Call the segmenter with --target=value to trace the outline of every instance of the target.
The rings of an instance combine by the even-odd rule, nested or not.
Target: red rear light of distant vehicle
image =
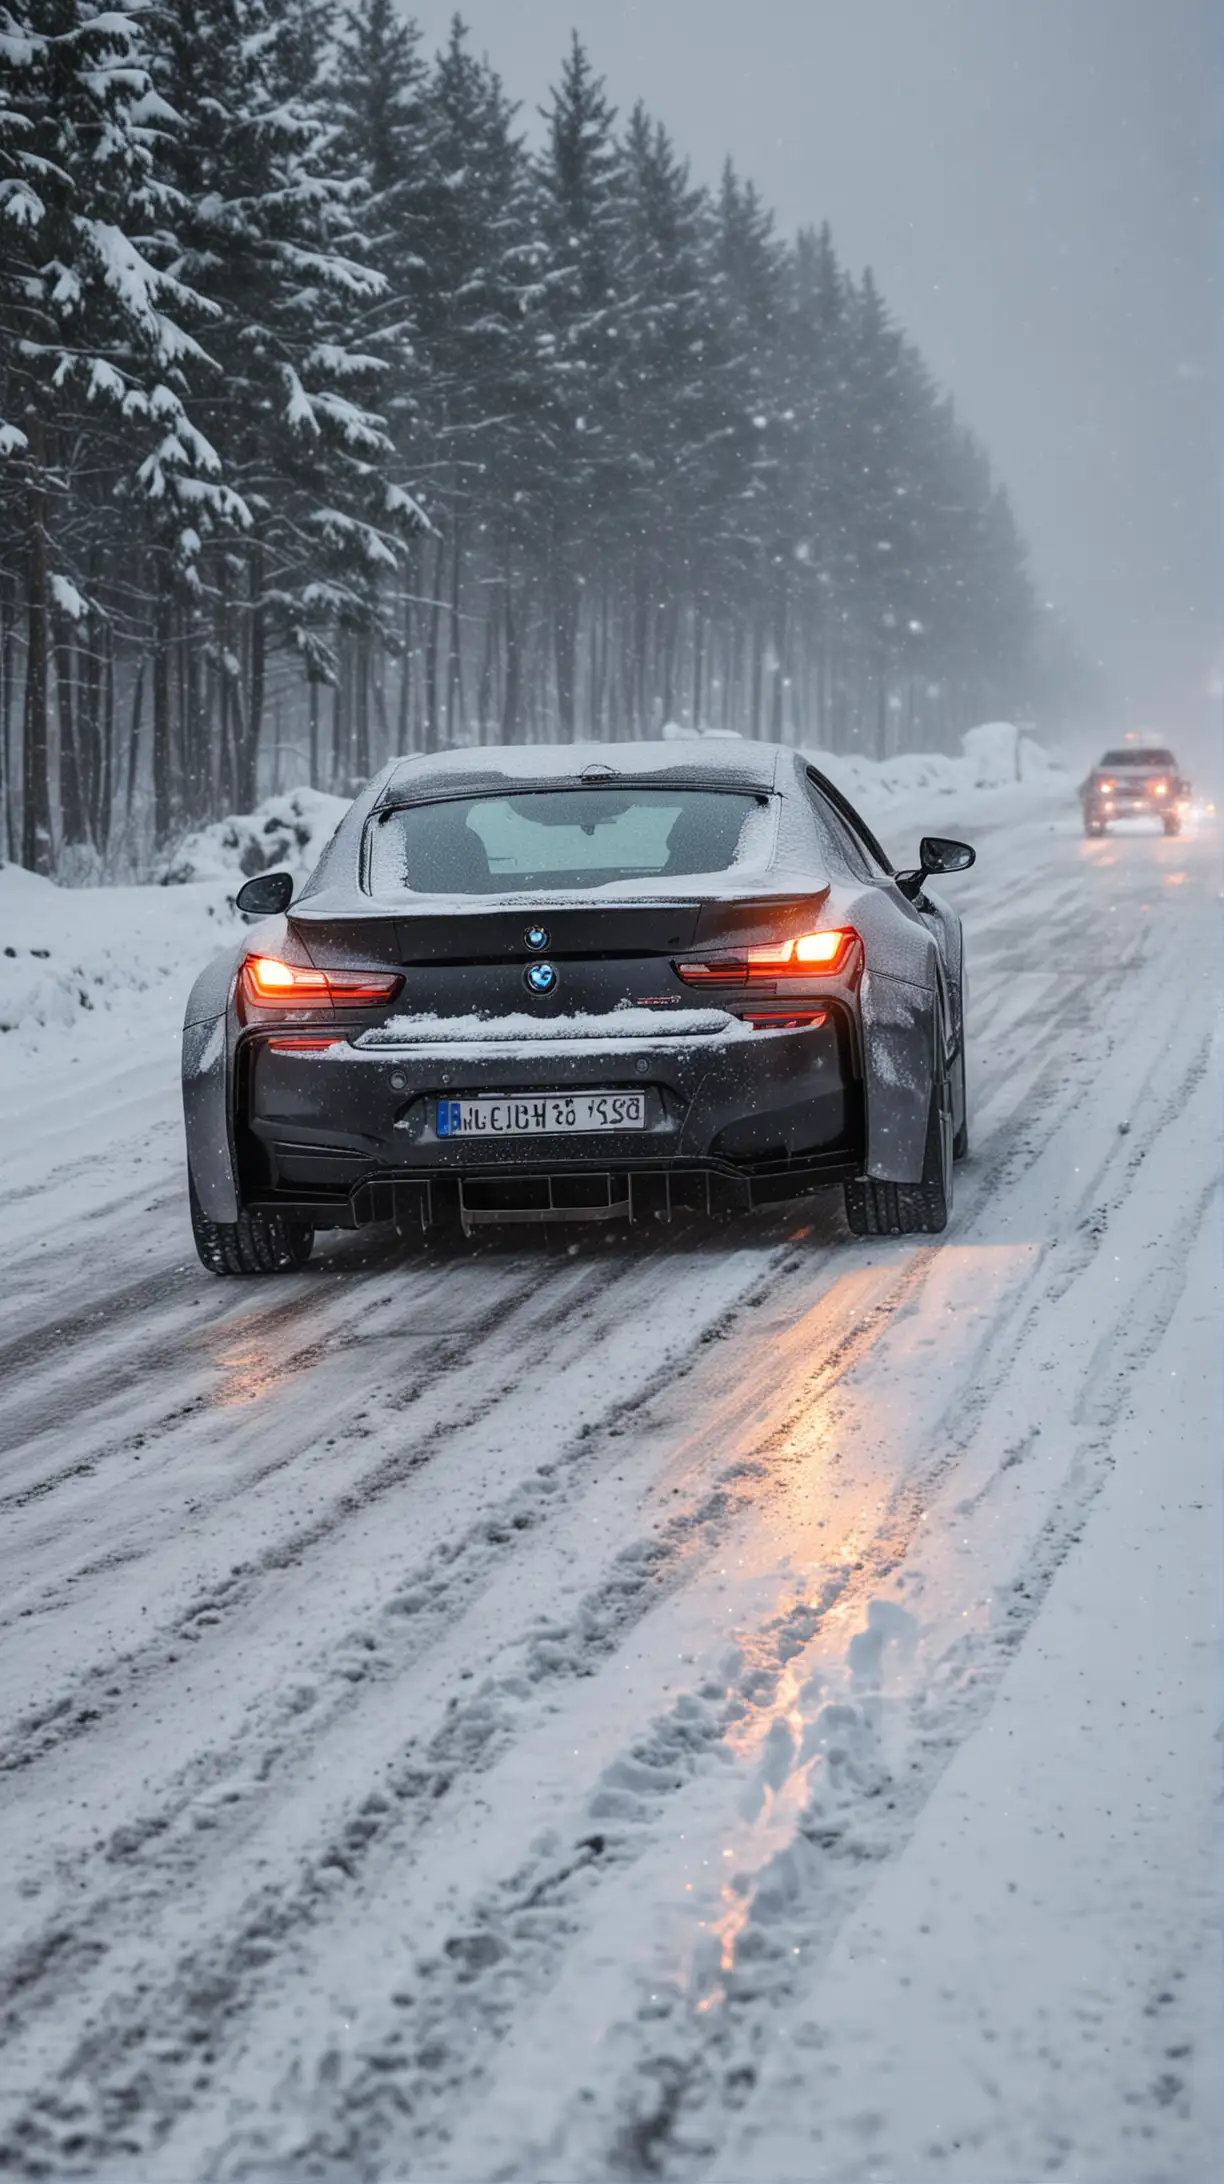
[[[676,963],[677,976],[689,984],[742,984],[755,978],[802,977],[811,972],[834,972],[841,968],[858,936],[853,929],[843,928],[809,933],[788,941],[750,946],[725,955]]]
[[[387,1003],[394,997],[402,982],[400,975],[357,971],[327,970],[288,964],[274,958],[247,956],[243,968],[246,997],[260,1008],[277,1007],[299,1008],[317,1006],[325,1008]]]
[[[1099,789],[1104,792],[1110,792],[1115,788],[1116,784],[1112,779],[1100,779],[1098,782]]]
[[[1168,795],[1168,782],[1162,779],[1153,784],[1153,793],[1159,797]]]

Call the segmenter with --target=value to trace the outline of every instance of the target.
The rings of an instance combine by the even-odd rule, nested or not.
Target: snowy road
[[[1110,2184],[1211,2175],[1220,2033],[1214,1736],[1219,1718],[1219,1075],[1211,1044],[1220,871],[1215,837],[1084,840],[1053,800],[1010,823],[973,827],[981,863],[954,893],[969,930],[975,1143],[946,1240],[850,1243],[835,1210],[549,1245],[513,1234],[460,1255],[338,1242],[281,1285],[218,1284],[189,1264],[171,1055],[151,1078],[126,1049],[80,1073],[65,1069],[0,1097],[0,1207],[12,1280],[0,1343],[0,1992],[0,2172],[169,2180],[300,2175],[574,2183],[614,2177],[1029,2184],[1040,2173]]]

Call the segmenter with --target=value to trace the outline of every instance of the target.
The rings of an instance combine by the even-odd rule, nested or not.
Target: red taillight
[[[677,975],[688,984],[742,984],[755,978],[802,977],[813,971],[832,973],[841,968],[857,937],[853,929],[829,929],[799,936],[789,941],[750,946],[722,956],[676,963]]]
[[[247,956],[243,968],[246,997],[258,1007],[346,1007],[364,1004],[385,1004],[393,998],[402,983],[400,975],[358,971],[322,970],[259,956]]]
[[[1116,787],[1116,783],[1111,779],[1101,779],[1098,783],[1099,789],[1104,792],[1112,791]]]
[[[1168,783],[1164,780],[1158,780],[1153,785],[1153,793],[1157,796],[1164,796],[1168,794]]]

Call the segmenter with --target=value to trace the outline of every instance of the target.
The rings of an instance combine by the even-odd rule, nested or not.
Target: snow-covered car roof
[[[776,788],[780,760],[785,754],[776,746],[713,740],[690,746],[662,739],[466,749],[415,756],[395,762],[383,780],[378,806],[484,792],[494,793],[540,785],[594,785],[603,781],[648,779],[662,786],[713,786],[762,792]]]
[[[593,787],[621,782],[690,789],[712,788],[777,799],[768,847],[763,838],[751,866],[663,881],[617,881],[585,893],[565,890],[565,903],[656,900],[661,896],[706,899],[728,898],[742,891],[750,876],[755,891],[782,894],[811,893],[827,887],[827,843],[817,832],[814,811],[802,788],[807,761],[793,748],[728,739],[684,743],[654,740],[465,749],[393,760],[356,800],[296,901],[293,914],[310,920],[368,908],[372,897],[361,876],[363,835],[369,822],[402,807],[469,796],[518,794],[532,787]],[[432,911],[471,911],[473,897],[461,893],[421,895]],[[484,909],[519,899],[520,889],[480,898]]]

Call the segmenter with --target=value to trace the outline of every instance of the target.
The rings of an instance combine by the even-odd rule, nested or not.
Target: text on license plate
[[[647,1122],[645,1093],[595,1093],[573,1094],[538,1093],[514,1098],[488,1096],[438,1101],[436,1107],[436,1133],[439,1140],[465,1136],[499,1137],[554,1134],[565,1135],[644,1128]]]

